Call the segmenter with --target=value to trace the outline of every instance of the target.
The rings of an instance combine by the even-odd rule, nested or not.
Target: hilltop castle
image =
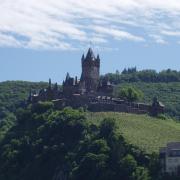
[[[80,79],[77,78],[77,76],[74,78],[70,77],[69,73],[67,73],[65,80],[62,85],[62,89],[59,89],[57,83],[53,85],[51,83],[51,79],[49,79],[49,85],[46,89],[42,89],[37,93],[30,91],[30,94],[28,100],[29,103],[36,103],[39,101],[52,101],[58,108],[62,108],[66,106],[70,106],[74,108],[83,107],[88,109],[92,111],[111,111],[126,112],[142,114],[143,113],[151,113],[155,115],[159,113],[164,113],[164,106],[154,98],[152,105],[141,103],[131,103],[121,99],[112,96],[113,92],[113,86],[108,79],[104,78],[105,79],[100,79],[100,59],[99,55],[95,56],[91,48],[89,49],[86,56],[82,55],[81,61],[82,67],[82,71]]]
[[[88,95],[97,94],[108,94],[112,93],[113,89],[113,88],[109,81],[107,80],[100,81],[100,58],[98,54],[96,58],[91,48],[89,48],[89,49],[86,56],[82,55],[81,61],[82,67],[82,72],[80,80],[77,79],[77,77],[73,78],[70,77],[68,73],[64,82],[63,80],[63,95],[68,97],[73,95],[74,94],[79,94],[84,95],[84,94]]]

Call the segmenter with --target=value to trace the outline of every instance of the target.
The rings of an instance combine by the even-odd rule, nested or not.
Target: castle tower
[[[97,58],[96,58],[91,48],[89,48],[88,52],[86,56],[87,57],[82,56],[82,66],[81,83],[85,83],[85,88],[87,92],[96,92],[98,87],[99,81],[100,65],[100,59],[98,54]]]

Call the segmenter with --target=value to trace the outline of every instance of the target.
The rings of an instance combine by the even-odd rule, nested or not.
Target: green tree
[[[126,86],[117,90],[116,95],[118,97],[126,100],[130,102],[132,102],[140,100],[143,98],[143,94],[142,91],[141,91],[138,89],[134,87],[130,86]]]
[[[132,175],[132,179],[135,180],[150,180],[149,173],[147,169],[143,167],[137,167],[133,173]]]
[[[137,163],[133,156],[130,154],[127,155],[122,159],[121,164],[121,168],[123,169],[124,175],[128,177],[129,176],[131,176],[133,172],[134,172],[137,167]]]
[[[100,125],[100,136],[105,138],[109,138],[114,132],[114,131],[116,128],[116,126],[115,119],[111,118],[107,118],[103,120]]]

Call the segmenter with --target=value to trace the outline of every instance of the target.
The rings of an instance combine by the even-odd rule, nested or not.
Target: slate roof
[[[89,49],[86,56],[86,60],[95,60],[95,56],[92,49],[90,47]]]

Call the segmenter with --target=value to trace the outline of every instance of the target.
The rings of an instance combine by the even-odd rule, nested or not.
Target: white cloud
[[[135,41],[144,41],[144,38],[137,36],[135,36],[129,33],[124,31],[111,28],[105,27],[94,26],[94,28],[93,26],[94,31],[98,32],[99,34],[103,34],[111,36],[116,39],[121,40],[125,39]]]
[[[164,40],[162,36],[153,34],[148,36],[151,37],[153,40],[154,38],[154,41],[158,44],[168,44],[168,42]]]
[[[9,47],[7,46],[16,47],[21,47],[22,45],[22,43],[21,43],[12,36],[11,35],[7,35],[2,33],[0,33],[0,46],[3,47]]]
[[[107,0],[45,0],[18,0],[14,1],[10,0],[0,0],[0,10],[1,14],[0,19],[0,46],[20,47],[38,49],[58,49],[65,50],[74,49],[73,44],[87,44],[87,42],[92,41],[99,47],[109,43],[109,47],[112,47],[112,36],[114,41],[125,40],[137,42],[141,42],[148,41],[147,34],[155,43],[166,44],[164,37],[176,36],[180,36],[180,26],[179,22],[180,18],[180,0]],[[21,36],[25,37],[27,41],[21,40]]]
[[[161,33],[164,35],[171,36],[180,36],[180,31],[167,31],[163,30]]]

